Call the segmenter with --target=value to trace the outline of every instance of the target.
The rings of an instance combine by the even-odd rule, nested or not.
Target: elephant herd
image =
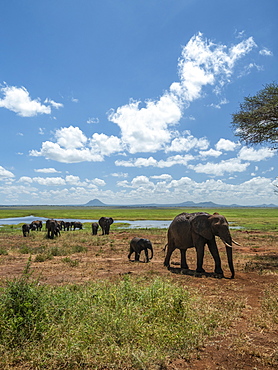
[[[52,239],[56,236],[60,236],[60,231],[67,231],[79,229],[83,229],[82,223],[78,221],[70,221],[72,222],[52,219],[48,219],[46,222],[47,237]],[[110,229],[111,224],[115,221],[110,217],[101,217],[98,222],[92,222],[92,234],[97,236],[98,229],[100,225],[102,231],[102,235],[109,235]],[[26,237],[30,232],[36,230],[41,232],[43,225],[42,221],[37,220],[32,222],[29,224],[22,224],[22,230],[23,236]]]
[[[196,251],[197,263],[196,273],[206,273],[203,268],[204,250],[206,244],[214,260],[215,266],[214,271],[217,275],[224,276],[215,237],[218,236],[225,245],[228,263],[231,273],[231,278],[234,278],[235,274],[233,262],[232,249],[232,244],[240,245],[232,239],[229,228],[228,222],[225,217],[217,213],[211,214],[204,212],[197,212],[193,213],[182,213],[176,216],[169,226],[167,234],[167,243],[165,247],[166,255],[164,260],[164,264],[169,270],[171,256],[175,249],[180,249],[181,269],[188,269],[188,265],[186,259],[186,250],[194,247]],[[140,253],[144,251],[145,257],[145,262],[149,262],[153,257],[153,249],[151,241],[145,238],[134,237],[130,242],[128,258],[130,260],[132,254],[135,253],[135,261],[140,261]],[[50,219],[46,223],[47,237],[51,239],[55,236],[59,236],[62,229],[65,231],[80,229],[83,227],[81,222],[67,222]],[[115,221],[110,217],[101,217],[98,222],[92,222],[92,235],[97,235],[99,226],[102,231],[102,235],[109,235],[111,224]],[[42,221],[34,221],[29,225],[25,223],[22,227],[23,236],[26,237],[30,230],[42,230]],[[149,256],[148,249],[152,255]]]

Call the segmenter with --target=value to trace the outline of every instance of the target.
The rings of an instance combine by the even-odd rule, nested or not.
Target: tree
[[[244,103],[240,104],[240,109],[238,113],[232,114],[233,118],[232,125],[235,131],[235,135],[240,137],[240,140],[245,142],[250,145],[267,143],[274,149],[278,149],[278,86],[275,82],[267,85],[254,96],[244,97]]]

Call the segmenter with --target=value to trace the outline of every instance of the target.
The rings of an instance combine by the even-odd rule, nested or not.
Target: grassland
[[[9,225],[0,228],[0,369],[6,370],[17,369],[115,369],[128,370],[147,369],[151,370],[220,369],[247,369],[270,370],[278,367],[278,296],[277,209],[223,209],[208,211],[223,213],[231,223],[244,228],[232,231],[233,236],[242,246],[234,249],[235,279],[216,279],[212,273],[202,277],[195,274],[196,258],[194,250],[188,252],[189,266],[193,269],[186,273],[177,266],[179,255],[174,252],[172,268],[168,271],[163,265],[164,253],[162,249],[166,241],[166,229],[144,229],[138,230],[118,229],[114,223],[109,236],[92,236],[89,222],[82,230],[64,232],[53,240],[46,239],[46,232],[33,231],[27,239],[23,237],[19,225]],[[40,209],[0,209],[0,218],[27,216],[86,219],[98,219],[102,214],[123,220],[153,219],[160,220],[171,219],[185,209],[95,209],[59,207]],[[149,264],[129,262],[127,258],[129,241],[139,235],[149,238],[154,245],[154,258]],[[218,242],[224,272],[229,276],[224,247]],[[208,271],[213,271],[213,261],[206,251],[204,267]]]
[[[172,220],[178,214],[182,212],[191,212],[204,211],[210,213],[217,212],[224,215],[231,224],[253,230],[276,230],[278,227],[278,208],[233,208],[211,209],[195,209],[173,208],[131,208],[91,207],[43,207],[35,206],[33,207],[0,207],[0,219],[5,218],[22,217],[32,215],[39,217],[52,218],[65,218],[88,219],[98,219],[105,214],[118,220]]]

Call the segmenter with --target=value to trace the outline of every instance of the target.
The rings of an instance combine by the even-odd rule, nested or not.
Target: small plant
[[[8,255],[8,253],[6,249],[2,248],[0,248],[0,255]]]
[[[77,267],[79,265],[79,261],[77,260],[72,260],[71,258],[67,257],[65,258],[63,258],[62,261],[63,262],[67,264],[71,267]]]
[[[36,255],[36,256],[34,260],[34,262],[46,262],[44,261],[49,260],[53,259],[53,256],[51,254],[40,254]]]
[[[32,254],[32,247],[27,245],[23,245],[19,248],[19,252],[22,254]]]
[[[83,246],[77,245],[76,245],[72,247],[72,253],[78,253],[87,252],[87,248]]]

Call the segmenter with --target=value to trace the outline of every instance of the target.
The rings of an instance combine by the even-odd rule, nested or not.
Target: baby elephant
[[[130,258],[133,252],[135,253],[135,261],[139,261],[141,251],[143,251],[144,249],[146,259],[145,262],[149,262],[149,260],[153,258],[153,249],[152,244],[150,241],[150,240],[143,238],[135,237],[131,240],[130,245],[130,251],[128,255],[128,259],[130,260]],[[148,249],[150,249],[151,253],[151,257],[149,259],[148,253]]]

